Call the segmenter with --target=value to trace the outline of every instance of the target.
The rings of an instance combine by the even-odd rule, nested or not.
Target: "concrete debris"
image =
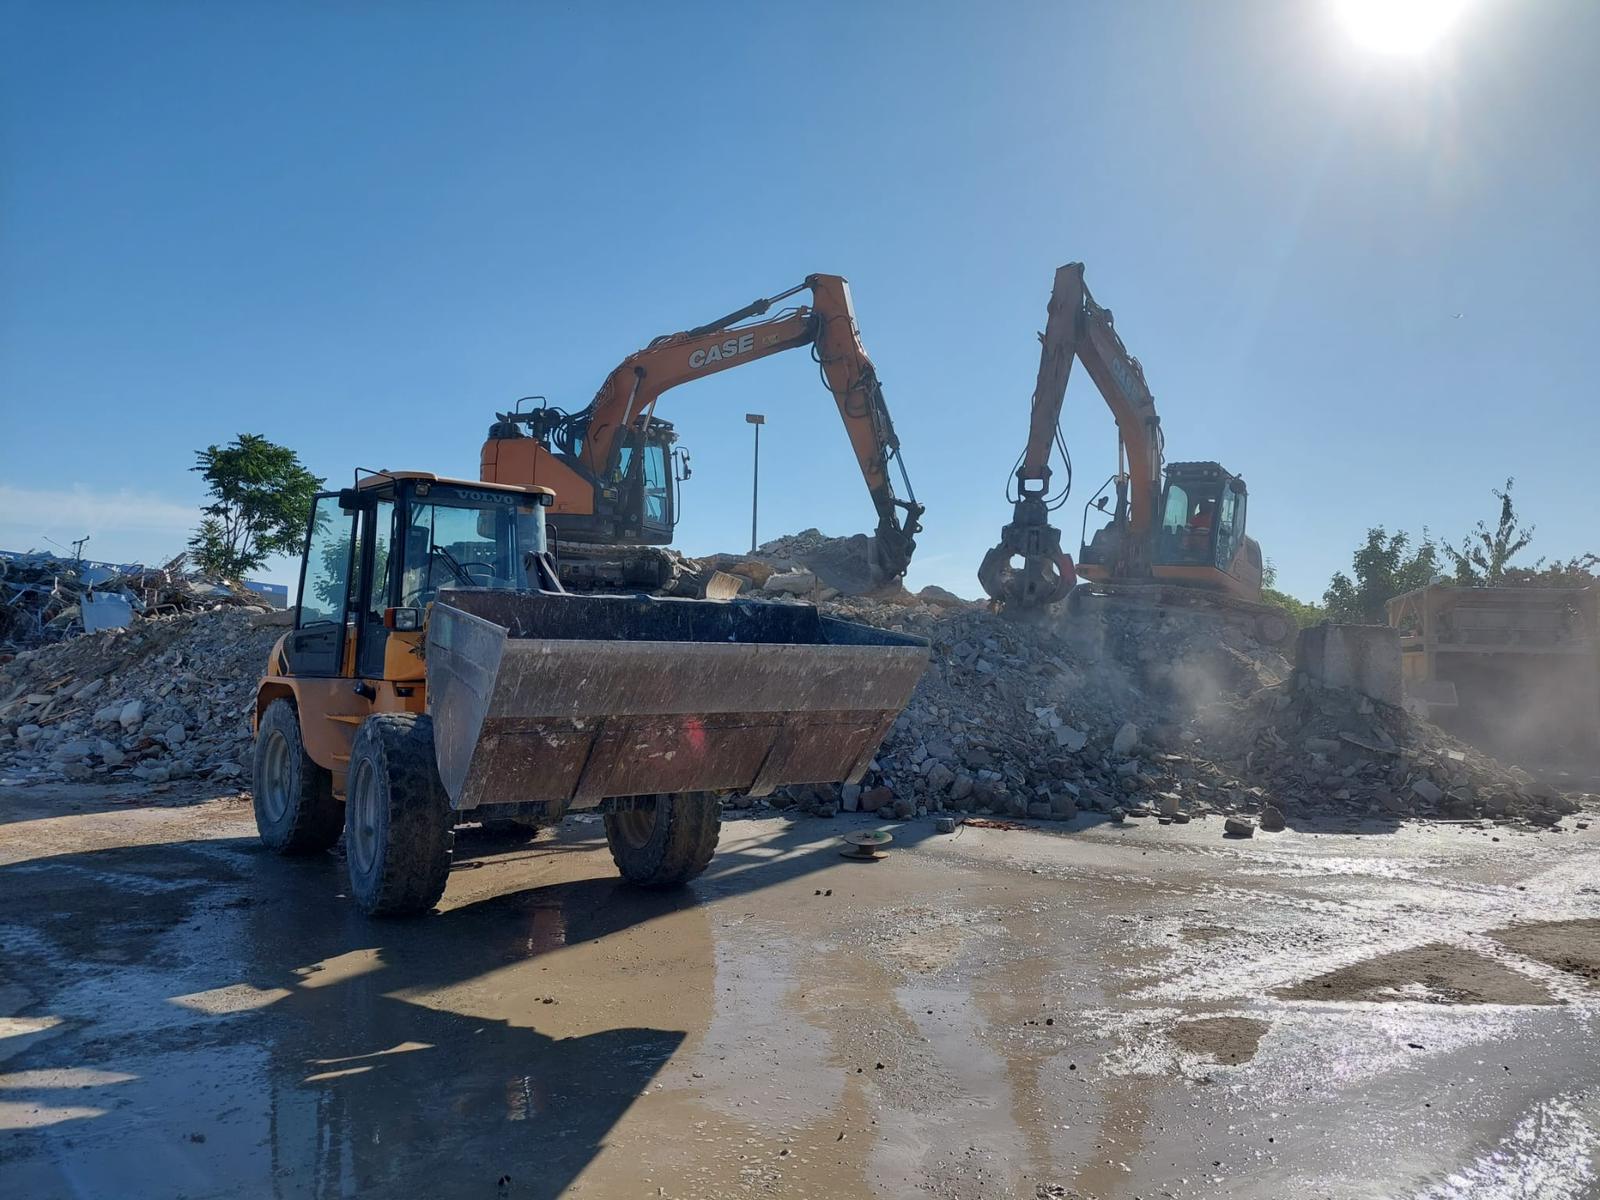
[[[113,628],[21,652],[0,669],[0,766],[7,776],[21,780],[58,778],[108,781],[129,778],[155,785],[186,779],[238,779],[249,775],[252,708],[257,680],[280,629],[258,628],[248,607],[231,606],[141,617],[127,628]]]
[[[975,604],[928,601],[901,590],[889,595],[844,594],[819,603],[824,613],[926,637],[933,661],[859,784],[790,786],[769,797],[730,797],[729,812],[779,809],[827,818],[845,810],[899,821],[946,813],[1086,823],[1153,817],[1174,824],[1214,816],[1295,829],[1327,821],[1494,818],[1548,827],[1578,808],[1576,800],[1490,758],[1397,707],[1348,688],[1326,686],[1241,630],[1187,613],[1109,607],[1086,617],[1059,612],[1036,621],[1010,620]],[[25,651],[0,669],[0,770],[19,778],[248,779],[251,710],[256,683],[279,629],[263,624],[263,611],[225,606],[137,617],[132,624]],[[722,566],[761,591],[773,579],[809,571],[819,597],[845,578],[828,570],[859,558],[867,539],[830,539],[809,531],[762,546],[756,557],[718,556]]]
[[[948,812],[1055,821],[1158,817],[1174,825],[1213,815],[1234,816],[1269,831],[1330,822],[1491,816],[1549,826],[1578,805],[1397,708],[1352,689],[1324,686],[1242,632],[1184,614],[1099,611],[1089,632],[1064,613],[1037,623],[1005,619],[980,606],[941,607],[903,598],[842,597],[821,607],[831,614],[924,636],[933,644],[933,662],[865,778],[858,809],[881,818]],[[789,790],[760,803],[807,812],[828,801]]]
[[[262,598],[236,582],[212,578],[189,569],[184,554],[155,570],[137,564],[114,567],[41,553],[0,556],[0,653],[54,643],[68,637],[124,626],[141,616],[235,605],[261,606],[266,611]]]
[[[769,575],[762,586],[763,592],[802,596],[808,595],[817,587],[817,576],[809,570],[799,569]]]

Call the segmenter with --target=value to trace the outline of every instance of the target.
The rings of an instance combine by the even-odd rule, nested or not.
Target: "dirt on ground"
[[[1380,956],[1296,984],[1275,993],[1287,999],[1379,1002],[1402,1001],[1442,1004],[1547,1004],[1557,1002],[1542,984],[1481,953],[1456,945],[1435,943]]]
[[[1210,1017],[1179,1022],[1172,1027],[1169,1035],[1178,1048],[1188,1053],[1231,1066],[1246,1062],[1255,1056],[1260,1040],[1270,1027],[1269,1022],[1249,1017]]]
[[[1350,832],[1300,830],[1225,841],[1216,816],[1173,827],[1092,818],[935,834],[931,822],[902,822],[883,861],[856,864],[838,854],[840,833],[883,824],[864,816],[773,815],[728,823],[709,872],[685,890],[646,893],[616,881],[597,820],[570,819],[529,846],[508,844],[466,827],[439,911],[414,921],[368,921],[349,902],[337,854],[286,861],[261,850],[244,796],[58,783],[0,789],[0,1172],[7,1194],[33,1198],[474,1197],[1009,1197],[1474,1200],[1583,1200],[1600,1190],[1600,997],[1587,974],[1600,915],[1600,835],[1455,825],[1367,823]]]
[[[1600,987],[1600,920],[1576,920],[1522,925],[1492,932],[1491,936],[1502,945],[1518,953],[1586,981],[1592,987]]]

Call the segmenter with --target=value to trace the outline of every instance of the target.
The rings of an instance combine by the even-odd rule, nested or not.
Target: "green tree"
[[[1382,526],[1368,529],[1365,543],[1355,552],[1352,562],[1353,579],[1343,572],[1336,573],[1324,595],[1327,617],[1336,622],[1368,624],[1387,624],[1385,605],[1389,599],[1427,584],[1439,571],[1439,549],[1426,531],[1413,551],[1410,535],[1404,532],[1390,533]]]
[[[1600,555],[1589,553],[1548,564],[1542,558],[1532,567],[1515,567],[1506,569],[1501,582],[1512,585],[1559,587],[1584,587],[1600,583]]]
[[[1494,489],[1493,494],[1500,500],[1500,513],[1495,527],[1492,531],[1482,520],[1463,540],[1459,548],[1446,545],[1442,549],[1454,566],[1457,585],[1465,586],[1494,586],[1505,580],[1509,562],[1530,544],[1534,533],[1534,526],[1520,527],[1514,508],[1512,494],[1515,479],[1507,478],[1504,489]]]
[[[204,518],[189,542],[192,560],[204,571],[235,579],[259,567],[271,554],[297,552],[306,527],[314,497],[324,481],[303,468],[295,452],[255,434],[240,434],[227,446],[212,445],[196,453],[197,465],[191,469],[204,475],[212,501],[203,508]]]
[[[1286,611],[1299,629],[1320,623],[1327,618],[1327,612],[1322,606],[1302,601],[1276,588],[1277,568],[1269,559],[1264,566],[1263,579],[1262,601]]]

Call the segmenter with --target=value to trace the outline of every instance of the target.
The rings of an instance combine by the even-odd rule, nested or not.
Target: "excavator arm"
[[[902,577],[909,564],[924,507],[916,501],[900,457],[900,447],[873,364],[860,341],[847,280],[836,275],[812,274],[799,286],[757,301],[706,325],[658,338],[623,361],[606,379],[591,405],[578,461],[591,478],[604,479],[613,471],[627,431],[647,424],[662,393],[682,384],[797,347],[811,345],[826,384],[835,401],[878,516],[876,538],[878,574],[885,582]],[[768,320],[739,324],[767,313],[772,306],[808,288],[812,295],[812,306],[800,306]],[[890,462],[897,464],[907,495],[902,501],[896,493],[890,475]]]
[[[1138,360],[1128,353],[1114,327],[1112,313],[1095,302],[1083,281],[1083,263],[1069,263],[1056,271],[1031,409],[1028,438],[1016,472],[1017,489],[1012,522],[1002,528],[1000,543],[988,552],[978,572],[985,591],[1001,606],[1034,607],[1063,599],[1077,581],[1073,559],[1061,549],[1060,532],[1049,521],[1050,513],[1066,496],[1049,497],[1052,449],[1059,442],[1059,419],[1074,358],[1080,361],[1112,411],[1120,436],[1115,525],[1120,534],[1117,575],[1147,574],[1149,564],[1142,561],[1159,500],[1163,447],[1159,418]]]

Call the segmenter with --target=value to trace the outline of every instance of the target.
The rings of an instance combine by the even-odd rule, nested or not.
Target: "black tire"
[[[363,912],[373,916],[408,915],[429,911],[441,897],[447,881],[454,844],[454,818],[436,769],[431,718],[416,713],[382,713],[370,716],[361,724],[352,746],[346,798],[346,855],[352,897]]]
[[[710,862],[719,840],[721,817],[720,803],[715,795],[701,792],[656,795],[653,804],[641,799],[638,807],[606,815],[604,819],[608,844],[615,864],[624,878],[632,883],[649,887],[664,887],[682,884],[701,874]]]
[[[305,753],[296,704],[288,698],[277,698],[268,705],[259,722],[253,750],[253,807],[260,841],[273,852],[286,856],[324,852],[336,843],[344,824],[343,807],[333,795],[331,773],[318,765]]]

